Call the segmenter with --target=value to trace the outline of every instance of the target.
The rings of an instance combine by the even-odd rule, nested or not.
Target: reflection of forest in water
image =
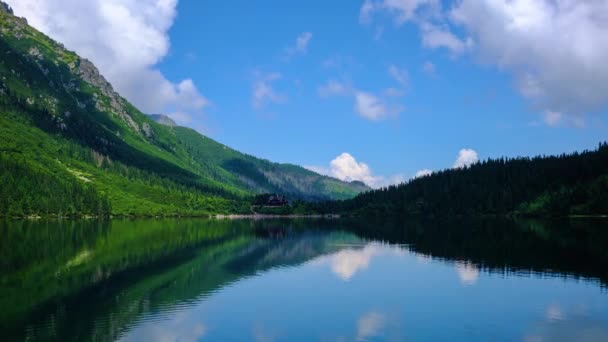
[[[382,242],[399,245],[391,248],[406,248],[425,257],[454,262],[464,282],[469,281],[480,271],[526,274],[534,271],[556,276],[593,278],[607,284],[608,234],[603,221],[558,221],[552,222],[493,220],[450,222],[390,221],[357,222],[342,220],[238,220],[234,221],[188,219],[184,220],[48,221],[17,221],[0,223],[2,272],[0,287],[3,311],[0,315],[1,327],[11,339],[62,337],[62,341],[87,339],[114,340],[140,319],[153,319],[156,315],[196,301],[229,284],[272,268],[294,266],[323,255],[333,254],[348,258],[351,252],[372,253],[375,244]],[[338,264],[336,270],[341,277],[348,277],[353,271]]]

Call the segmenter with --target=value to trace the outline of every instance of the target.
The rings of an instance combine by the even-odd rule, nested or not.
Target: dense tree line
[[[111,211],[110,203],[107,197],[100,194],[92,187],[86,185],[71,177],[62,177],[47,170],[37,168],[30,164],[24,155],[14,152],[0,152],[0,216],[47,216],[52,215],[63,216],[86,215],[109,215]]]
[[[415,179],[405,183],[363,193],[351,200],[330,202],[316,206],[316,210],[322,212],[344,212],[376,215],[389,214],[408,214],[432,216],[506,215],[510,214],[556,216],[579,214],[608,214],[608,143],[599,143],[597,150],[554,156],[542,156],[531,158],[512,158],[488,159],[465,168],[440,171],[428,176]]]

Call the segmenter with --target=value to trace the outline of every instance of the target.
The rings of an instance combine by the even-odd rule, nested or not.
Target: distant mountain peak
[[[167,126],[173,127],[177,126],[176,122],[168,116],[163,114],[147,114],[151,119],[160,124]]]

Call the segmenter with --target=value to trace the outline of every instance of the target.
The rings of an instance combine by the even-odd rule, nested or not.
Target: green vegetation
[[[153,116],[159,123],[139,111],[119,95],[90,62],[67,50],[7,11],[0,11],[0,172],[0,216],[160,215],[165,216],[250,213],[250,203],[255,194],[269,192],[281,193],[295,199],[312,201],[350,198],[369,188],[359,183],[349,183],[323,176],[294,165],[273,163],[240,153],[187,128],[173,126],[161,116]]]
[[[18,18],[6,11],[0,11],[0,141],[0,216],[103,216],[108,215],[159,216],[207,215],[232,213],[251,214],[255,194],[275,193],[287,196],[293,205],[279,208],[256,207],[254,212],[276,214],[348,213],[368,215],[399,214],[433,216],[521,215],[540,216],[589,215],[608,214],[608,146],[602,143],[596,151],[549,157],[486,160],[464,169],[446,170],[399,185],[372,191],[360,182],[344,182],[314,173],[299,166],[275,163],[243,154],[204,136],[191,129],[177,126],[161,115],[145,116],[119,95],[90,62],[81,58],[29,26],[24,19]]]
[[[330,202],[312,206],[316,211],[334,213],[351,213],[365,215],[417,215],[429,217],[460,216],[481,216],[485,215],[502,216],[508,215],[541,216],[608,215],[608,143],[601,143],[596,150],[557,156],[507,159],[492,159],[478,163],[466,168],[445,170],[428,176],[415,179],[403,184],[364,193],[350,200]]]

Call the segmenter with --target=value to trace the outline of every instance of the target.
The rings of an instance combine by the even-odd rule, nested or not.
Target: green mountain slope
[[[256,193],[279,192],[294,199],[317,200],[350,198],[369,188],[358,183],[349,183],[323,176],[294,165],[273,163],[242,154],[186,128],[161,124],[141,112],[116,93],[91,62],[78,56],[28,25],[25,19],[15,17],[4,6],[0,6],[0,139],[0,196],[0,215],[81,214],[196,214],[248,212],[250,198]]]

